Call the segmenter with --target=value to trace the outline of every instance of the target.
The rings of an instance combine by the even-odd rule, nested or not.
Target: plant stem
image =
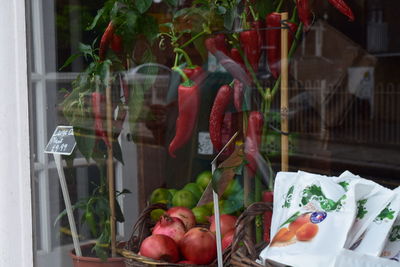
[[[180,53],[184,56],[185,60],[188,65],[189,69],[190,68],[194,67],[192,62],[189,56],[183,49],[179,48],[175,48],[174,51],[176,53]]]
[[[263,229],[262,219],[261,215],[257,215],[255,220],[256,236],[256,242],[257,244],[261,242],[262,241],[262,237]],[[255,202],[260,202],[261,200],[261,185],[262,187],[260,176],[258,173],[255,178]]]
[[[203,32],[200,32],[194,36],[180,47],[182,49],[184,48],[193,42],[200,37],[206,33],[206,31],[201,31]]]
[[[276,12],[280,12],[281,6],[282,8],[283,2],[285,0],[280,0],[280,1],[276,9]]]
[[[173,67],[172,69],[180,74],[180,75],[183,79],[183,83],[188,83],[192,81],[188,78],[188,77],[183,71],[183,70],[178,67]]]

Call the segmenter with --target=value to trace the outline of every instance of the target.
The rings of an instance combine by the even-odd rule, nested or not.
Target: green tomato
[[[160,203],[168,204],[171,201],[172,197],[171,193],[165,188],[156,188],[152,193],[150,197],[150,202],[151,204]]]
[[[194,183],[189,183],[184,186],[183,190],[187,190],[193,193],[194,196],[199,200],[202,195],[203,191],[203,189],[198,184]]]
[[[211,171],[204,171],[198,175],[196,179],[196,183],[202,187],[203,189],[204,190],[210,182],[212,179],[212,175]]]
[[[187,190],[182,189],[175,193],[175,194],[172,200],[172,205],[175,206],[180,206],[185,207],[190,209],[196,206],[196,205],[198,201],[194,194],[191,192]]]
[[[199,224],[204,224],[208,223],[208,217],[211,216],[211,212],[210,211],[207,207],[203,206],[193,207],[192,210],[193,214],[195,215],[196,221]]]

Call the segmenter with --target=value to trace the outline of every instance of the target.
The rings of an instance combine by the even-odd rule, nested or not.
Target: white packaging
[[[335,259],[333,267],[398,267],[400,264],[397,262],[382,258],[364,254],[346,249],[342,249]]]
[[[381,257],[387,258],[399,262],[400,260],[400,212],[399,212],[395,221],[388,235],[387,236],[385,246],[382,252]],[[396,192],[398,192],[399,188],[398,189],[397,187]],[[400,267],[400,262],[399,265]]]
[[[361,253],[368,254],[374,256],[380,256],[385,245],[386,240],[389,233],[393,225],[400,210],[400,187],[393,190],[394,196],[390,203],[386,206],[369,226],[365,232],[361,237],[360,242],[356,242],[356,246],[351,247],[353,250]]]
[[[367,228],[378,216],[385,208],[394,197],[394,192],[372,181],[364,179],[347,171],[338,177],[337,182],[342,185],[346,183],[354,188],[355,198],[357,202],[357,212],[355,221],[349,233],[344,248],[353,249],[359,245],[362,239],[362,236],[365,232]],[[376,254],[376,249],[372,247],[370,251],[374,254],[379,255],[380,253]],[[383,244],[375,244],[379,246]]]
[[[260,257],[262,264],[267,260],[272,262],[296,266],[312,267],[315,266],[332,266],[335,257],[344,246],[349,231],[355,218],[357,205],[355,200],[354,189],[350,184],[347,192],[337,183],[332,179],[322,176],[303,172],[299,172],[296,179],[283,179],[283,176],[278,176],[275,182],[277,188],[284,188],[288,189],[293,187],[291,201],[289,207],[282,208],[282,204],[274,208],[273,215],[278,222],[278,230],[268,247],[261,252]]]
[[[291,206],[291,202],[293,197],[294,185],[298,177],[298,172],[279,172],[275,178],[274,193],[273,204],[274,210],[277,210],[276,214],[273,213],[273,216],[271,222],[271,226],[270,235],[271,237],[275,235],[277,231],[279,226],[279,222],[281,221],[282,212],[280,212],[280,208],[281,209],[289,208]]]

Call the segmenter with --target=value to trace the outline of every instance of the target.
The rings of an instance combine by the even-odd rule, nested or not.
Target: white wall
[[[0,251],[0,266],[8,267],[33,266],[32,231],[31,196],[30,173],[29,130],[28,106],[27,71],[25,15],[25,5],[24,0],[8,0],[1,1],[0,16],[0,132]]]

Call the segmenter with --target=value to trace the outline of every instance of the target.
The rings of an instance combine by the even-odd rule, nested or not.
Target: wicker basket
[[[272,210],[272,203],[262,202],[257,202],[249,206],[241,215],[238,219],[236,226],[235,235],[228,258],[230,266],[239,267],[259,267],[272,266],[267,263],[264,265],[259,264],[254,260],[258,259],[260,253],[268,244],[264,242],[257,244],[255,244],[252,237],[247,230],[249,225],[255,225],[252,223],[257,215],[262,215],[264,212]]]
[[[155,260],[144,256],[138,255],[142,241],[151,234],[151,228],[155,225],[151,221],[150,214],[153,210],[158,209],[162,209],[167,210],[167,206],[164,204],[154,204],[144,209],[133,228],[132,234],[130,239],[121,253],[125,258],[125,263],[127,267],[152,266],[164,266],[169,267],[178,266],[182,267],[189,266],[193,267],[194,265],[187,264],[183,264],[171,263]],[[217,266],[216,261],[209,265],[196,265],[194,266],[206,267],[210,267]],[[230,249],[226,249],[224,252],[224,259],[228,260],[228,256],[230,253]],[[224,261],[224,266],[227,266],[227,261]]]

